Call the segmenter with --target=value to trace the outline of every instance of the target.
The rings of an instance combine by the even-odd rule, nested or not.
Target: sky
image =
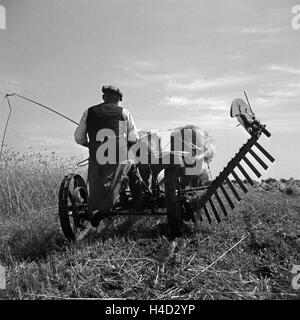
[[[238,121],[229,117],[231,102],[236,98],[242,98],[245,89],[255,114],[272,134],[271,138],[261,138],[261,144],[277,159],[267,171],[261,170],[263,177],[300,179],[300,30],[292,29],[292,8],[300,2],[296,0],[140,0],[50,0],[0,0],[0,5],[6,8],[6,30],[0,30],[0,130],[2,136],[8,112],[7,102],[2,97],[7,93],[16,92],[51,107],[77,121],[88,107],[101,102],[101,88],[104,83],[119,86],[124,95],[122,105],[131,111],[138,129],[166,129],[188,124],[195,124],[208,131],[218,151],[211,165],[213,176],[217,175],[250,136],[240,127],[236,127]],[[7,134],[6,143],[18,151],[27,151],[29,147],[37,151],[46,149],[64,156],[75,155],[86,157],[87,153],[84,148],[75,144],[73,134],[76,126],[70,122],[23,100],[12,98],[13,112]]]

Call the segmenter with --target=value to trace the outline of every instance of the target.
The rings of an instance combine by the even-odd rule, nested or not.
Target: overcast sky
[[[277,160],[262,177],[288,178],[292,177],[300,179],[300,31],[291,28],[292,7],[297,4],[297,0],[183,0],[138,1],[134,0],[12,0],[6,1],[0,0],[0,4],[6,8],[7,20],[7,30],[0,30],[0,94],[16,92],[52,107],[78,121],[85,109],[101,100],[101,85],[112,84],[120,87],[124,95],[123,105],[131,111],[138,128],[164,129],[192,123],[206,129],[214,139],[217,151],[212,167],[214,176],[220,171],[246,140],[248,136],[241,127],[236,127],[237,121],[229,117],[230,104],[234,98],[243,97],[243,90],[247,91],[255,113],[267,126],[272,135],[271,139],[262,139],[261,143]],[[73,142],[74,125],[23,100],[13,99],[15,105],[6,142],[17,150],[24,151],[30,146],[37,151],[45,148],[63,154],[86,154],[84,149]],[[2,134],[8,111],[5,100],[0,101],[0,129]]]

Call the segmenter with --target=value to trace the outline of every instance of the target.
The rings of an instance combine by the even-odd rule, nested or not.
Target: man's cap
[[[106,85],[102,87],[102,92],[104,93],[108,92],[119,95],[120,97],[120,101],[122,101],[123,94],[122,93],[119,88],[116,87],[112,85]]]

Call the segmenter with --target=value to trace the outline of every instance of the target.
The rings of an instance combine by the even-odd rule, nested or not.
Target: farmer
[[[76,143],[89,148],[89,156],[88,179],[90,195],[89,198],[89,212],[91,224],[96,227],[101,219],[101,213],[107,213],[112,207],[118,198],[121,185],[122,178],[128,173],[129,181],[129,185],[133,199],[134,208],[137,210],[142,210],[142,199],[141,182],[136,167],[132,161],[127,160],[127,150],[139,140],[138,132],[131,114],[127,109],[119,106],[119,102],[122,101],[123,95],[119,88],[112,86],[102,86],[102,94],[103,103],[90,107],[84,112],[79,124],[74,134]],[[101,146],[103,147],[105,142],[111,142],[116,141],[116,154],[111,157],[117,160],[112,163],[101,164],[101,156],[98,152]],[[114,132],[114,138],[106,136],[104,140],[99,141],[99,132],[101,137],[101,132]],[[119,158],[126,153],[125,161],[123,156],[120,162]],[[125,129],[120,132],[120,127]]]

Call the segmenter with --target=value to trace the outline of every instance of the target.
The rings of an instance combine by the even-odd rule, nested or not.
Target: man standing
[[[79,144],[89,148],[89,165],[88,172],[89,194],[89,213],[91,222],[93,226],[97,226],[101,219],[101,213],[104,213],[111,209],[118,197],[121,185],[121,180],[124,175],[128,174],[129,178],[129,184],[133,198],[134,205],[135,209],[142,210],[142,198],[140,182],[135,166],[127,159],[121,163],[118,162],[120,156],[119,151],[121,150],[122,154],[127,153],[127,149],[137,142],[139,138],[136,126],[130,112],[126,109],[119,106],[119,102],[122,101],[123,95],[118,87],[112,86],[102,86],[102,93],[103,103],[94,106],[89,108],[85,111],[75,132],[75,141]],[[105,128],[113,131],[116,144],[116,162],[112,163],[99,164],[99,155],[96,150],[111,137],[106,136],[104,141],[98,141],[97,136],[100,130],[104,130]],[[120,128],[124,128],[125,135],[119,130]],[[121,144],[120,149],[118,144]]]

